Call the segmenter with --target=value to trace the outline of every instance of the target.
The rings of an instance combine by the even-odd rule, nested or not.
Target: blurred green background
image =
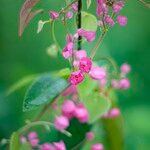
[[[18,22],[19,10],[24,0],[0,0],[0,73],[0,138],[8,138],[12,132],[24,124],[24,118],[33,112],[25,113],[22,112],[22,105],[25,89],[20,90],[8,97],[5,96],[5,91],[15,82],[24,76],[55,70],[68,66],[67,62],[61,56],[57,59],[51,58],[46,54],[46,48],[53,43],[51,37],[50,28],[49,24],[45,25],[43,30],[40,34],[36,34],[38,20],[45,20],[49,18],[47,11],[52,9],[55,10],[59,10],[63,5],[62,0],[53,1],[51,0],[42,0],[36,7],[44,9],[44,13],[33,19],[20,39],[18,36]],[[150,9],[146,8],[136,0],[128,1],[127,2],[126,6],[121,13],[123,15],[127,15],[128,19],[128,25],[122,28],[118,25],[111,29],[104,41],[100,51],[97,55],[97,60],[99,56],[112,56],[120,66],[123,62],[128,62],[132,67],[132,73],[130,74],[131,84],[130,90],[124,91],[118,93],[119,99],[119,106],[120,106],[124,117],[125,127],[125,134],[126,150],[149,150],[150,144],[150,121],[149,123],[150,109],[149,105],[150,103],[150,51]],[[62,48],[65,42],[65,33],[63,28],[57,22],[56,27],[56,36]],[[93,4],[90,9],[91,13],[95,14],[95,5]],[[89,51],[93,44],[89,45],[83,46]],[[70,28],[73,28],[73,24],[70,23]]]

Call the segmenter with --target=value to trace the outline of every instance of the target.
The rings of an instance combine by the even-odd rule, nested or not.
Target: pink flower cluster
[[[125,26],[127,23],[127,17],[125,16],[119,15],[117,14],[119,14],[122,9],[123,8],[125,3],[124,0],[122,0],[115,2],[111,4],[108,1],[104,0],[97,0],[97,7],[96,12],[97,16],[103,16],[103,19],[106,24],[112,27],[113,25],[114,27],[115,22],[111,16],[109,14],[109,7],[111,7],[113,12],[115,12],[113,13],[118,15],[118,17],[117,15],[117,19],[116,19],[120,26]]]
[[[113,88],[118,89],[128,89],[130,86],[130,82],[128,78],[126,77],[129,72],[130,72],[131,68],[128,64],[125,63],[121,66],[120,71],[121,69],[120,78],[119,80],[115,79],[113,79],[111,83]]]
[[[77,12],[78,10],[78,3],[76,2],[77,3],[73,3],[70,10],[66,12],[65,11],[65,16],[67,19],[71,19],[73,16],[73,12]],[[52,20],[56,20],[59,16],[60,15],[59,12],[53,11],[49,11],[49,15]],[[64,18],[61,19],[64,20]]]
[[[56,129],[60,131],[62,131],[66,129],[69,125],[69,120],[73,118],[77,118],[78,119],[80,123],[86,123],[89,119],[89,115],[87,110],[84,105],[80,103],[81,104],[74,104],[76,103],[71,100],[65,100],[62,106],[61,111],[62,111],[60,116],[57,116],[55,119],[54,124]]]
[[[22,136],[20,140],[21,140],[22,143],[29,142],[33,148],[37,147],[39,143],[39,141],[38,136],[36,132],[30,132],[27,137],[27,138],[23,136]]]
[[[27,137],[27,138],[23,136],[20,138],[21,143],[24,143],[29,142],[31,145],[33,149],[37,149],[37,148],[41,150],[66,150],[66,147],[63,141],[56,142],[50,143],[45,143],[41,145],[39,144],[39,140],[38,136],[36,132],[30,132]]]

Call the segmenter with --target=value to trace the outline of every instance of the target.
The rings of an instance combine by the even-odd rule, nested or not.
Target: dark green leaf
[[[25,95],[23,106],[23,111],[28,111],[33,109],[39,106],[44,103],[52,101],[54,98],[68,86],[68,83],[64,79],[53,77],[53,76],[49,74],[45,74],[43,75],[34,81],[34,82],[27,91]]]
[[[10,148],[8,149],[13,150],[19,150],[20,147],[19,136],[17,132],[13,132],[12,136],[11,134],[10,144]]]

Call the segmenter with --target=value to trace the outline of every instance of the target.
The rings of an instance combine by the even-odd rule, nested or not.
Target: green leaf
[[[91,0],[86,0],[87,8],[88,9],[89,8],[91,4]]]
[[[89,122],[92,123],[96,121],[98,119],[104,114],[108,111],[111,105],[111,104],[108,98],[104,96],[97,92],[94,92],[90,94],[86,99],[82,100],[82,101],[87,109],[89,113]]]
[[[123,126],[123,120],[121,115],[120,117],[112,119],[103,119],[103,123],[104,129],[106,133],[105,135],[105,139],[109,148],[107,149],[112,150],[124,150],[124,141]]]
[[[32,82],[38,75],[29,75],[25,77],[24,77],[15,83],[11,86],[10,87],[6,92],[6,94],[7,96],[11,94],[25,86]]]
[[[43,104],[47,102],[49,102],[53,101],[54,98],[65,89],[68,85],[68,84],[65,80],[61,78],[57,78],[49,74],[44,74],[39,77],[39,78],[35,80],[33,84],[30,86],[25,95],[23,106],[23,111],[28,111],[34,109]]]
[[[26,143],[21,144],[20,150],[32,150],[32,148],[30,144],[26,142]]]
[[[80,98],[84,100],[86,97],[87,97],[96,89],[97,85],[97,81],[93,80],[87,75],[87,77],[86,75],[84,81],[77,86]]]
[[[11,134],[10,144],[10,148],[8,149],[13,150],[19,150],[20,147],[19,136],[17,132],[13,132],[12,136]]]
[[[86,30],[92,31],[96,31],[97,29],[97,20],[95,16],[89,13],[83,11],[81,12],[82,20],[82,28]]]

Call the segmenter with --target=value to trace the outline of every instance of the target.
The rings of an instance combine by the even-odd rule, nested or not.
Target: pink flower
[[[108,14],[107,17],[106,15],[104,19],[106,23],[107,24],[112,27],[113,25],[114,27],[114,21]]]
[[[120,110],[117,108],[112,108],[109,113],[109,117],[111,118],[115,118],[119,116],[120,114]]]
[[[52,144],[47,143],[43,144],[40,148],[40,150],[55,150],[55,148]]]
[[[119,13],[124,6],[124,2],[123,1],[119,1],[115,3],[114,3],[112,7],[114,13]]]
[[[87,73],[91,70],[92,64],[92,63],[91,59],[87,57],[82,57],[84,58],[81,58],[79,66],[80,71],[83,72]]]
[[[35,138],[37,139],[33,139],[29,140],[29,144],[30,143],[32,147],[34,147],[38,146],[39,140],[40,139]]]
[[[106,4],[104,0],[97,0],[97,5],[96,12],[97,16],[100,16],[107,13],[108,11],[108,9]]]
[[[69,11],[66,13],[66,18],[71,19],[73,16],[73,12]]]
[[[122,89],[128,89],[130,86],[130,81],[126,78],[122,79],[119,81],[119,88]]]
[[[80,29],[79,28],[77,32],[79,36],[83,36],[88,42],[93,42],[91,41],[95,40],[96,33],[93,31],[87,31],[81,28]]]
[[[36,132],[30,132],[28,135],[28,139],[30,140],[38,138],[38,136]]]
[[[116,89],[120,88],[119,87],[119,81],[114,79],[111,81],[111,83],[112,87]]]
[[[117,18],[117,22],[121,25],[119,26],[125,26],[127,23],[127,17],[125,16],[118,16]]]
[[[98,143],[93,145],[92,144],[91,150],[104,150],[104,148],[102,144]]]
[[[61,142],[54,142],[55,150],[66,150],[66,147],[63,141],[59,141]]]
[[[120,69],[123,75],[124,73],[125,75],[129,73],[131,69],[130,65],[129,65],[125,63],[121,66],[121,68]]]
[[[87,109],[81,104],[77,106],[76,107],[75,112],[75,116],[81,123],[85,123],[88,122],[89,118],[89,115]]]
[[[66,129],[69,125],[69,121],[67,117],[63,116],[59,116],[58,118],[57,116],[54,122],[54,125],[56,129],[60,131]]]
[[[49,14],[52,20],[54,20],[58,18],[59,17],[59,13],[58,13],[55,11],[49,11]]]
[[[77,2],[73,4],[72,5],[72,10],[75,12],[79,11],[78,10],[78,3]]]
[[[69,82],[74,85],[76,85],[80,83],[84,80],[84,76],[83,75],[80,71],[75,71],[77,72],[72,72],[69,78]]]
[[[69,118],[69,119],[73,117],[74,113],[76,107],[73,101],[69,100],[65,100],[62,106],[62,114],[68,118]]]
[[[89,141],[93,140],[95,135],[94,134],[93,132],[87,132],[86,135],[86,139]]]
[[[62,53],[65,59],[67,59],[71,57],[73,53],[73,45],[75,45],[71,42],[67,43],[67,44],[65,48],[64,48]]]
[[[89,73],[92,79],[97,80],[101,80],[106,78],[107,74],[106,75],[106,70],[104,68],[100,67],[92,67],[91,71]]]
[[[76,58],[77,59],[81,60],[80,59],[87,56],[87,54],[85,50],[78,50],[80,51],[76,51],[75,50],[74,55]]]
[[[77,93],[77,90],[75,85],[72,85],[70,86],[64,91],[62,95],[65,96],[67,96],[72,95]]]

